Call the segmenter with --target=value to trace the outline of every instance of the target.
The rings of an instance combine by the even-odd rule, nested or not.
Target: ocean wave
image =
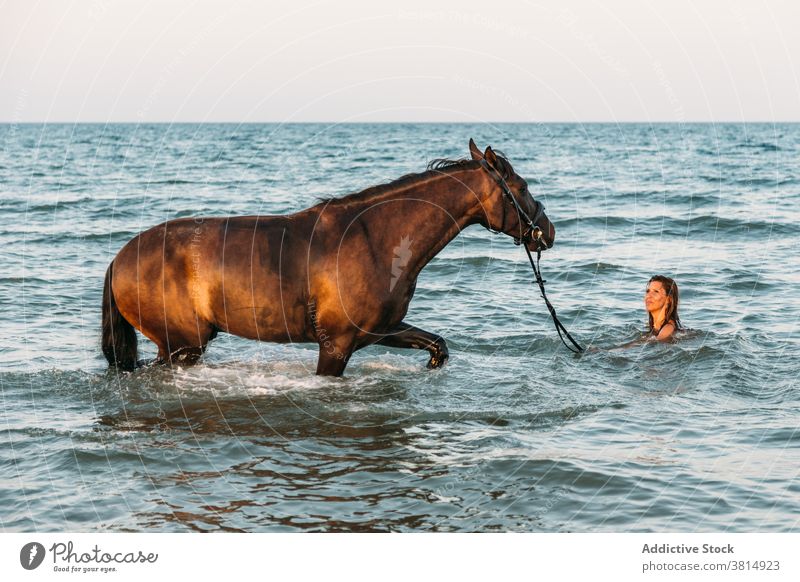
[[[628,267],[613,263],[609,263],[598,261],[599,262],[577,263],[567,263],[564,268],[571,274],[576,272],[599,273],[621,273],[625,272],[629,273],[633,271]]]
[[[608,231],[616,231],[622,234],[633,232],[641,236],[660,236],[664,235],[691,236],[709,234],[720,238],[734,233],[738,236],[753,235],[788,236],[800,234],[800,225],[783,221],[747,220],[708,214],[682,218],[677,218],[666,216],[657,217],[653,216],[634,218],[610,215],[602,216],[589,216],[559,220],[555,223],[556,228],[571,229],[587,228]]]
[[[31,202],[27,205],[26,210],[31,213],[42,212],[50,212],[69,209],[73,207],[78,206],[96,203],[96,199],[90,196],[82,196],[75,198],[62,198],[47,202]]]
[[[781,151],[783,148],[778,145],[778,144],[770,142],[749,142],[744,142],[733,145],[734,148],[754,149],[757,150],[771,152]]]
[[[697,178],[706,182],[716,184],[722,184],[746,187],[780,187],[790,185],[795,185],[800,183],[800,179],[793,177],[778,177],[772,176],[768,177],[760,176],[753,176],[739,177],[734,173],[722,173],[718,175],[704,174],[697,175]]]
[[[167,185],[191,185],[206,184],[206,182],[204,181],[181,179],[173,179],[150,180],[145,183],[146,186]]]
[[[423,425],[441,423],[449,424],[453,422],[466,423],[477,423],[484,425],[499,427],[507,427],[511,425],[535,426],[540,427],[550,426],[583,417],[597,412],[603,408],[602,406],[589,405],[576,405],[561,408],[522,413],[518,412],[464,411],[415,412],[408,415],[408,419],[402,423],[406,425]]]

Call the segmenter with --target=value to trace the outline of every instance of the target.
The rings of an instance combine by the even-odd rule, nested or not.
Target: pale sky
[[[568,121],[800,121],[800,1],[607,0],[602,2],[453,0],[348,1],[262,1],[13,0],[0,3],[0,122],[215,121],[256,122],[331,121]]]

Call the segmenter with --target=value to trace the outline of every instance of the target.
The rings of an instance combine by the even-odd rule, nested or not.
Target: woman
[[[649,280],[645,295],[645,307],[648,313],[648,319],[649,333],[656,336],[659,341],[666,341],[673,337],[676,330],[681,329],[681,322],[678,314],[679,298],[679,292],[678,287],[674,280],[668,277],[660,275],[655,275]]]

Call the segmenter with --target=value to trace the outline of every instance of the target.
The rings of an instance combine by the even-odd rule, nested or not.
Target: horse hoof
[[[427,364],[427,369],[437,369],[442,367],[446,363],[448,359],[448,355],[438,356],[432,356],[429,360]]]

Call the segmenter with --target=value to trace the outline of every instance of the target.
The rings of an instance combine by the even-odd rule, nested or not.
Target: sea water
[[[0,124],[0,530],[56,531],[797,531],[800,518],[800,398],[798,394],[800,294],[800,125],[785,124],[292,124],[76,125]],[[201,365],[189,368],[149,367],[125,375],[109,371],[99,346],[101,292],[106,265],[129,239],[151,226],[176,217],[291,213],[314,205],[320,197],[344,195],[424,169],[431,158],[466,158],[468,138],[504,151],[557,228],[556,246],[541,257],[549,296],[571,334],[594,350],[577,357],[562,346],[533,280],[523,249],[475,225],[461,234],[423,270],[406,321],[447,338],[452,358],[442,370],[426,370],[427,353],[374,346],[355,353],[342,379],[315,377],[316,346],[264,344],[222,334],[212,342]],[[674,343],[639,341],[647,325],[642,296],[652,274],[672,276],[680,286],[680,315],[685,327]],[[140,336],[140,353],[153,358],[154,345]]]

